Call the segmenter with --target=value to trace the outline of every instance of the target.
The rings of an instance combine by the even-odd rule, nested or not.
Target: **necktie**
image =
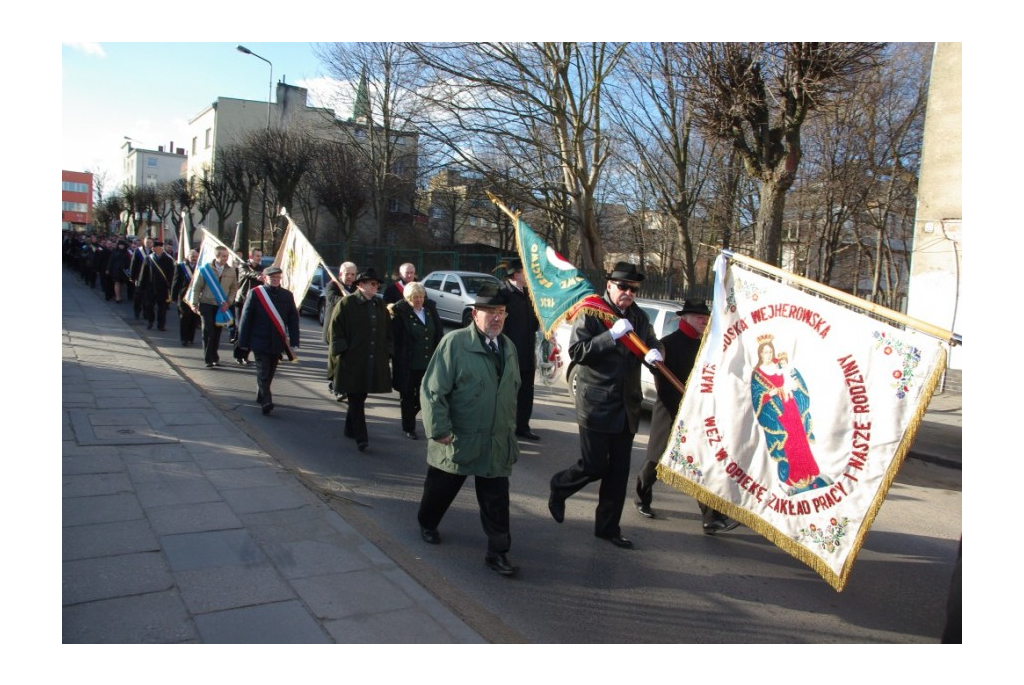
[[[488,344],[493,353],[497,356],[500,357],[498,346],[495,340],[489,340]]]

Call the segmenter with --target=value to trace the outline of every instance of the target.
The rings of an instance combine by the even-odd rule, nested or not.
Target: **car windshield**
[[[486,284],[501,284],[494,278],[490,278],[483,276],[463,276],[464,285],[468,294],[475,294]]]

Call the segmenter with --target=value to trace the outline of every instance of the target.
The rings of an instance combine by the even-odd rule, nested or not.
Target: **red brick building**
[[[93,174],[89,172],[79,172],[62,170],[62,230],[84,231],[92,225],[93,207]]]

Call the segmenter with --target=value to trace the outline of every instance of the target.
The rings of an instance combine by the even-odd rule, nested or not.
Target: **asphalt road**
[[[434,547],[421,541],[415,517],[426,469],[424,441],[410,442],[400,431],[398,395],[371,396],[367,406],[371,447],[361,454],[342,434],[345,407],[327,394],[325,350],[315,319],[304,317],[298,363],[283,363],[274,382],[275,411],[265,418],[255,402],[254,367],[234,366],[225,334],[219,369],[205,369],[200,347],[181,348],[173,323],[164,334],[137,326],[139,333],[259,443],[325,498],[339,513],[492,642],[569,643],[936,643],[944,622],[944,608],[961,530],[961,471],[912,460],[906,461],[865,541],[846,588],[837,594],[824,579],[745,527],[717,537],[703,535],[696,501],[660,483],[655,487],[655,520],[641,519],[628,500],[621,528],[637,544],[635,550],[621,550],[592,535],[597,486],[592,484],[568,501],[565,523],[553,522],[546,508],[549,478],[578,458],[578,433],[565,387],[537,385],[533,427],[543,438],[539,443],[522,442],[522,456],[512,477],[512,560],[522,568],[517,579],[503,578],[484,567],[485,540],[470,479],[440,526],[443,543]],[[648,428],[645,423],[637,437],[633,456],[634,474],[644,458]]]

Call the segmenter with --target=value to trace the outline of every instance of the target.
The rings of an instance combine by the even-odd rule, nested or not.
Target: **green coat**
[[[358,291],[343,298],[335,307],[331,314],[329,341],[330,364],[333,369],[333,387],[336,394],[391,393],[390,361],[393,354],[392,326],[388,310],[382,299],[375,297],[368,300]]]
[[[428,364],[421,386],[422,419],[427,437],[432,438],[453,435],[452,443],[445,445],[430,439],[427,456],[428,464],[448,473],[492,478],[509,476],[520,453],[515,433],[516,401],[521,381],[515,347],[505,335],[500,336],[505,369],[499,380],[494,356],[483,344],[474,326],[470,325],[447,334],[441,341]]]

